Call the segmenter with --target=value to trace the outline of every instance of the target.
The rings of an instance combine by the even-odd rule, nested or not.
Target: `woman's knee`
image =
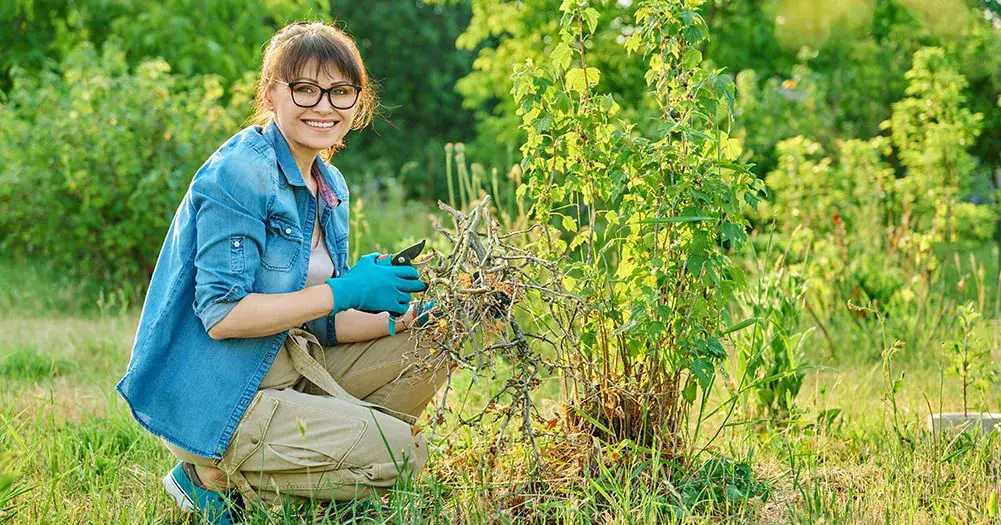
[[[343,467],[363,469],[368,477],[384,479],[391,475],[394,477],[405,471],[416,473],[422,470],[428,459],[427,441],[417,427],[390,415],[373,410],[371,419],[365,435],[345,458]]]

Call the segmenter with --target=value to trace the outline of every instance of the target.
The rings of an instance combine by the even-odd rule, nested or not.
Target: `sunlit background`
[[[732,319],[756,321],[728,332],[712,400],[734,417],[709,451],[740,460],[710,492],[722,503],[702,518],[815,522],[997,522],[999,442],[964,437],[945,442],[924,427],[929,412],[1001,410],[996,362],[1001,356],[1001,0],[690,0],[686,34],[663,33],[664,41],[708,41],[672,61],[715,72],[734,85],[716,114],[698,117],[728,129],[720,151],[764,182],[759,209],[742,209],[748,221],[746,250],[727,253],[750,284],[733,302]],[[383,103],[373,126],[347,136],[348,147],[332,159],[351,187],[351,258],[376,250],[390,251],[426,237],[445,247],[432,226],[439,199],[461,208],[491,194],[494,217],[527,229],[532,205],[521,184],[533,174],[523,165],[523,104],[515,103],[512,75],[527,63],[549,65],[559,61],[562,0],[319,1],[315,0],[1,0],[0,5],[0,522],[127,521],[134,509],[151,522],[174,516],[153,475],[170,466],[169,453],[134,423],[112,388],[126,365],[147,284],[172,216],[198,167],[223,141],[247,125],[262,49],[276,30],[297,19],[331,21],[354,37]],[[590,1],[596,15],[584,52],[588,66],[601,72],[594,92],[612,96],[633,137],[671,140],[672,108],[659,108],[646,79],[649,57],[626,51],[637,32],[638,0]],[[606,458],[565,511],[612,522],[632,510],[660,509],[673,495],[628,492],[637,465],[615,466],[620,449]],[[424,515],[456,498],[488,508],[481,516],[453,505],[444,516],[502,521],[513,504],[480,496],[475,482],[441,475],[422,488]],[[558,210],[571,220],[549,224],[566,241],[582,236],[587,207],[573,202]],[[734,480],[752,470],[775,494],[769,501]],[[461,442],[438,456],[469,459],[475,448]],[[461,388],[475,399],[496,385],[486,381]],[[558,387],[544,387],[546,407],[558,405]],[[740,373],[758,381],[741,387]]]

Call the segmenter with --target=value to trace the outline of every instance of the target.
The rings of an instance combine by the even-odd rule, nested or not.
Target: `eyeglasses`
[[[323,95],[326,94],[330,103],[334,108],[343,110],[352,108],[357,102],[361,87],[348,83],[338,84],[325,89],[314,83],[305,81],[297,82],[290,82],[278,81],[290,87],[293,103],[300,107],[307,108],[316,106],[321,100]]]

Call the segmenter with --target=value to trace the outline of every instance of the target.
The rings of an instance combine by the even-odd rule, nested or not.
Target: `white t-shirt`
[[[311,243],[311,249],[306,287],[317,285],[323,283],[327,279],[333,276],[334,266],[326,247],[323,231],[319,221],[320,213],[322,209],[321,204],[322,201],[319,196],[319,188],[317,188],[316,196],[317,200],[317,211]]]

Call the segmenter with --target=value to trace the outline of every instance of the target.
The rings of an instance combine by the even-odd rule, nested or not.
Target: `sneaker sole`
[[[167,492],[182,510],[192,513],[195,508],[194,503],[190,498],[177,483],[171,472],[168,472],[162,481]]]

